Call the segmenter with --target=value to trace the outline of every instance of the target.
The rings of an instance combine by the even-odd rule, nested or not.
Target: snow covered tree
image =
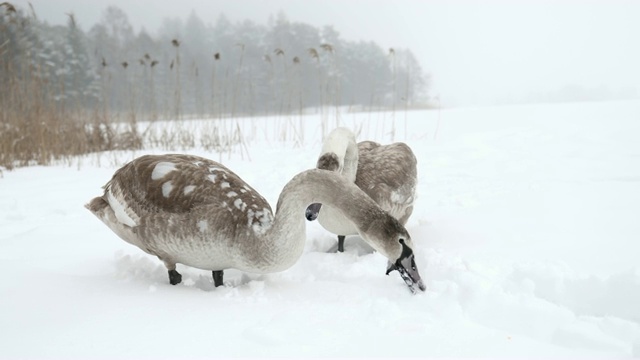
[[[428,81],[423,72],[421,65],[409,49],[402,49],[396,52],[397,68],[396,78],[399,100],[404,106],[409,107],[426,102]]]
[[[60,101],[64,101],[66,106],[72,106],[76,108],[88,107],[92,107],[96,104],[99,97],[99,82],[98,77],[86,49],[86,35],[79,29],[74,14],[68,14],[69,16],[67,27],[64,32],[60,31],[61,39],[51,39],[57,49],[55,53],[57,66],[56,74],[59,78],[58,81],[62,89]],[[51,32],[51,34],[58,35],[58,32]]]

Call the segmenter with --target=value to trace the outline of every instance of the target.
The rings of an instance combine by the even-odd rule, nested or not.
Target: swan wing
[[[259,222],[260,216],[253,216],[258,212],[272,218],[272,209],[265,199],[233,172],[221,164],[205,158],[195,156],[178,154],[167,155],[148,155],[140,157],[120,168],[105,186],[105,199],[114,210],[119,221],[130,226],[135,226],[140,218],[157,214],[169,214],[180,215],[198,211],[202,208],[227,208],[236,217],[252,215],[250,220]]]
[[[358,143],[359,153],[359,160],[355,183],[380,205],[388,204],[392,206],[400,205],[409,206],[414,202],[417,177],[417,159],[409,147],[403,143],[397,143],[386,145],[382,145],[369,141]]]

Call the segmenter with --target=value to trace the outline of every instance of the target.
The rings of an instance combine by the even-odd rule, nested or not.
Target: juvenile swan
[[[405,143],[396,143],[388,145],[383,145],[370,141],[363,141],[356,145],[355,136],[348,128],[339,127],[333,130],[327,137],[323,145],[322,151],[317,163],[317,168],[341,173],[348,181],[353,182],[375,201],[381,208],[397,219],[404,226],[412,213],[417,179],[417,161],[411,149]],[[354,235],[358,233],[356,226],[345,217],[340,210],[329,204],[315,204],[309,206],[306,213],[307,219],[311,221],[317,219],[326,230],[338,235],[338,251],[343,252],[345,235]]]
[[[223,270],[233,268],[252,273],[266,273],[282,271],[292,266],[302,254],[305,242],[305,209],[310,203],[319,202],[340,209],[355,225],[359,234],[371,243],[373,247],[395,264],[405,282],[415,292],[415,287],[424,288],[411,251],[411,238],[405,229],[397,220],[380,209],[373,200],[358,188],[338,174],[316,169],[305,171],[295,176],[285,185],[279,198],[275,216],[266,200],[233,172],[219,163],[201,157],[174,154],[170,155],[146,155],[135,159],[118,170],[104,187],[104,194],[92,200],[85,206],[121,238],[163,261],[168,270],[169,282],[174,285],[181,282],[181,276],[176,270],[176,263],[212,271],[215,286],[223,285]]]

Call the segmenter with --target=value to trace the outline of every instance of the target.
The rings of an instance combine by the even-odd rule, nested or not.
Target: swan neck
[[[338,210],[360,230],[366,225],[367,219],[371,219],[383,212],[368,195],[367,195],[351,181],[336,173],[317,169],[311,169],[296,175],[284,188],[278,201],[274,225],[271,230],[277,234],[284,234],[284,238],[294,230],[303,232],[300,237],[304,238],[305,226],[305,209],[312,203],[319,203],[332,206]]]
[[[357,144],[353,132],[346,128],[337,128],[331,132],[323,144],[322,154],[330,153],[334,153],[338,158],[341,173],[351,182],[355,182],[359,156]]]
[[[339,210],[347,219],[353,223],[364,240],[368,242],[377,250],[383,250],[385,244],[379,244],[371,240],[360,230],[368,228],[373,220],[384,216],[384,212],[377,206],[375,202],[353,183],[349,181],[343,176],[334,172],[317,169],[311,169],[297,175],[285,185],[278,200],[275,217],[271,226],[262,234],[247,242],[245,253],[254,254],[254,258],[247,264],[247,268],[254,272],[266,273],[286,270],[294,264],[302,255],[306,241],[306,226],[305,209],[312,203],[318,203],[327,204]]]

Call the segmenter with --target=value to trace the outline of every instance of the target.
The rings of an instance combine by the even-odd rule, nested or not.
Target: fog
[[[99,4],[78,0],[30,0],[39,18],[53,24],[66,24],[68,12],[74,13],[81,28],[88,31],[100,18],[103,10],[109,5],[114,5],[124,10],[137,31],[143,28],[154,34],[166,17],[186,19],[192,10],[207,23],[213,23],[222,12],[233,22],[248,19],[265,24],[270,16],[282,11],[292,20],[317,26],[333,25],[346,40],[373,40],[385,48],[410,48],[431,78],[429,95],[446,106],[467,106],[530,102],[640,98],[640,21],[640,2],[636,1],[413,1],[406,1],[272,0],[213,1],[113,0]],[[26,0],[14,0],[14,4],[24,8],[29,7]]]

